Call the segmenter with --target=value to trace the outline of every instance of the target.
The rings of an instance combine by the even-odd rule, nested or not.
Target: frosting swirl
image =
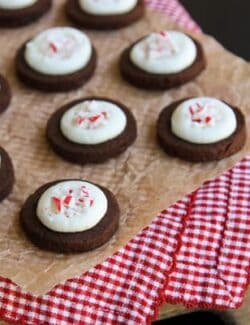
[[[111,102],[100,100],[85,100],[66,111],[62,117],[60,125],[62,133],[66,138],[75,143],[92,145],[102,143],[112,139],[116,137],[124,131],[127,121],[126,116],[122,110],[118,106]]]
[[[42,224],[53,231],[60,232],[80,232],[92,228],[103,218],[106,213],[108,205],[107,199],[103,191],[97,186],[87,182],[79,180],[80,181],[63,181],[56,184],[47,189],[41,196],[38,202],[37,209],[37,215]]]
[[[198,97],[200,98],[195,98],[185,101],[178,106],[173,113],[171,119],[171,128],[173,133],[178,137],[189,142],[199,144],[206,144],[218,142],[232,135],[237,126],[237,120],[232,108],[223,102],[217,99],[209,97]]]
[[[85,67],[88,63],[91,57],[92,51],[92,47],[89,38],[83,33],[77,29],[66,27],[59,27],[55,28],[52,28],[42,32],[26,44],[25,53],[25,59],[29,66],[40,73],[50,75],[63,75],[73,73]]]
[[[149,73],[164,74],[177,73],[192,65],[196,58],[197,54],[196,46],[192,39],[184,33],[177,31],[165,31],[158,33],[153,33],[147,36],[133,46],[130,53],[130,58],[134,64],[143,70]]]

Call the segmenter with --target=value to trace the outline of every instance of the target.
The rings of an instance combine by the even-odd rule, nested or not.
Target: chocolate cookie
[[[246,139],[246,126],[244,117],[240,110],[236,107],[230,106],[235,116],[236,122],[236,127],[233,133],[227,137],[217,142],[200,144],[198,143],[191,143],[190,141],[186,141],[174,134],[172,130],[171,121],[173,114],[179,105],[190,99],[186,98],[173,103],[164,108],[159,117],[157,124],[157,137],[159,144],[164,150],[164,151],[170,155],[178,157],[182,159],[194,162],[205,162],[222,159],[232,155],[241,150],[245,143]],[[211,120],[211,116],[206,116],[202,115],[209,124]],[[197,122],[199,123],[199,118],[197,118]],[[216,136],[216,132],[212,133]],[[228,105],[227,103],[223,102]]]
[[[137,128],[135,119],[131,112],[127,107],[120,103],[106,98],[90,97],[77,100],[67,104],[55,112],[49,120],[47,126],[47,138],[52,148],[58,155],[71,162],[80,164],[93,163],[101,163],[122,153],[135,141],[137,134]],[[125,126],[121,133],[114,137],[106,141],[101,141],[101,143],[92,144],[94,143],[87,144],[77,143],[70,140],[62,133],[61,126],[61,122],[62,118],[67,111],[76,105],[82,103],[92,103],[99,102],[102,101],[118,106],[121,111],[126,118]],[[93,115],[94,120],[98,116],[94,109]],[[104,134],[107,135],[107,131],[104,130]],[[96,128],[99,128],[98,124]]]
[[[9,195],[12,190],[14,183],[14,171],[11,159],[7,153],[4,149],[0,147],[0,201],[1,201]]]
[[[129,12],[123,14],[113,15],[115,14],[103,15],[98,15],[90,14],[86,12],[81,8],[79,4],[79,0],[67,0],[66,5],[66,13],[70,20],[83,28],[99,30],[104,30],[119,29],[123,27],[127,26],[137,21],[143,17],[144,13],[144,8],[145,6],[143,0],[139,0],[135,8]]]
[[[92,50],[92,56],[87,66],[80,70],[72,74],[51,76],[40,73],[29,67],[25,60],[24,55],[25,45],[23,45],[18,52],[16,58],[16,68],[17,74],[21,81],[30,87],[43,91],[48,92],[61,92],[73,90],[78,88],[85,84],[90,78],[93,74],[95,70],[96,66],[97,56],[96,52],[94,48]]]
[[[7,81],[4,77],[0,75],[0,113],[1,113],[8,108],[9,105],[11,100],[11,90],[9,85]]]
[[[3,27],[8,27],[12,28],[21,26],[29,24],[43,16],[45,13],[49,11],[52,5],[52,1],[50,0],[37,0],[35,3],[27,7],[22,8],[18,9],[8,9],[0,8],[0,26]]]
[[[92,250],[104,244],[111,238],[118,228],[119,223],[120,211],[118,203],[114,195],[107,189],[88,182],[86,183],[96,186],[103,194],[106,198],[107,206],[105,214],[98,223],[91,228],[83,231],[75,232],[65,232],[54,231],[50,229],[41,222],[38,216],[39,201],[42,195],[50,188],[55,185],[65,182],[77,182],[80,180],[61,180],[49,183],[41,187],[27,199],[21,211],[20,218],[22,227],[27,236],[34,244],[42,249],[62,253],[74,253]],[[69,204],[69,197],[65,196],[64,205],[67,197],[67,207],[64,206],[62,213],[67,213]],[[65,217],[65,215],[60,214],[55,214],[51,217],[56,219]],[[69,213],[66,217],[68,220],[73,222],[74,216]],[[76,208],[75,202],[77,202],[72,200],[74,206],[71,207]],[[84,214],[86,210],[79,210]],[[86,195],[83,199],[88,199]],[[59,198],[51,198],[55,200]],[[95,203],[94,201],[93,206],[94,208]]]
[[[158,90],[166,90],[175,87],[179,86],[192,80],[196,77],[205,69],[206,65],[206,61],[202,46],[198,41],[190,37],[193,41],[195,45],[197,52],[195,60],[191,65],[181,71],[174,73],[168,73],[164,74],[156,73],[150,73],[144,70],[133,63],[130,55],[132,50],[134,46],[144,39],[144,37],[138,41],[134,43],[129,47],[123,51],[120,61],[120,71],[123,78],[130,83],[138,88]]]

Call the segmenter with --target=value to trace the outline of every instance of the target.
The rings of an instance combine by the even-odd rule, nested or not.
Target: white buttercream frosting
[[[187,68],[193,64],[197,56],[197,49],[195,43],[190,37],[183,33],[178,31],[164,31],[159,33],[153,33],[147,36],[133,46],[130,53],[130,58],[133,63],[140,68],[148,73],[163,74],[177,73]]]
[[[80,8],[81,6],[82,10],[90,14],[95,15],[117,15],[126,13],[134,9],[138,1],[139,0],[79,0]]]
[[[84,231],[93,228],[98,223],[99,223],[106,213],[108,207],[108,203],[105,193],[98,187],[88,182],[79,180],[75,181],[63,181],[56,184],[47,189],[41,196],[38,202],[37,209],[37,216],[42,224],[53,231],[67,233]]]
[[[3,9],[11,10],[22,9],[33,5],[38,0],[0,0],[0,8]]]
[[[174,111],[171,118],[171,131],[178,137],[189,142],[199,144],[206,144],[218,142],[228,137],[233,134],[237,126],[237,122],[235,114],[231,107],[217,99],[209,97],[198,97],[182,102]]]
[[[25,53],[25,59],[28,65],[35,70],[43,74],[50,75],[63,75],[73,73],[85,67],[88,63],[91,57],[92,51],[91,43],[87,35],[76,29],[67,27],[58,27],[46,30],[40,33],[26,44]]]
[[[75,143],[93,145],[105,142],[116,137],[122,133],[126,127],[127,119],[125,114],[120,107],[109,101],[97,100],[86,100],[77,104],[65,112],[60,123],[62,133],[66,138]]]

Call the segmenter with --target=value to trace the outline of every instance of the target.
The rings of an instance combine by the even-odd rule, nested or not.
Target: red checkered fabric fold
[[[247,159],[218,178],[205,184],[193,194],[193,201],[190,207],[189,217],[186,221],[186,226],[182,238],[182,244],[176,256],[176,263],[174,272],[170,275],[168,283],[165,289],[165,300],[174,303],[182,302],[190,306],[212,306],[218,308],[235,308],[240,306],[248,283],[248,277],[250,261],[250,163]]]
[[[156,317],[156,313],[161,303],[165,302],[176,303],[182,303],[188,306],[212,307],[221,309],[230,308],[236,308],[241,305],[248,283],[250,263],[250,156],[220,177],[206,183],[196,191],[185,197],[160,214],[147,228],[142,231],[122,249],[102,263],[81,276],[70,280],[56,287],[45,295],[37,297],[23,292],[15,284],[8,280],[0,278],[0,315],[5,319],[14,324],[148,324]]]
[[[158,10],[164,13],[168,16],[175,22],[187,29],[194,32],[200,32],[201,30],[197,23],[193,20],[189,14],[177,0],[145,0],[146,4],[154,9]]]

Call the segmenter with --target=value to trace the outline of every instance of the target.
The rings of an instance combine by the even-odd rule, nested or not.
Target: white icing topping
[[[4,9],[13,10],[25,8],[30,6],[34,4],[37,0],[0,0],[0,8]]]
[[[153,33],[143,39],[134,45],[130,53],[130,58],[134,64],[143,70],[150,73],[163,74],[177,73],[192,65],[196,58],[197,54],[196,45],[190,37],[179,31],[165,31],[158,33]]]
[[[217,99],[208,97],[201,97],[195,98],[183,102],[176,108],[171,118],[171,128],[173,133],[178,137],[189,142],[199,144],[206,144],[218,142],[230,136],[236,130],[237,124],[236,116],[231,108],[223,102]]]
[[[25,51],[25,59],[29,66],[38,72],[49,75],[63,75],[73,73],[85,67],[88,63],[91,57],[92,51],[91,43],[87,35],[76,29],[67,27],[59,27],[55,28],[52,28],[42,32],[30,41],[27,43]]]
[[[65,137],[75,143],[92,145],[102,143],[115,138],[123,132],[126,126],[127,120],[125,113],[116,105],[111,102],[100,100],[85,100],[66,111],[62,117],[61,122],[61,131]]]
[[[99,187],[84,181],[64,181],[50,187],[42,194],[38,202],[37,209],[37,215],[42,224],[53,231],[60,232],[81,232],[93,228],[103,218],[107,211],[108,203],[107,199],[103,191]]]
[[[79,0],[80,7],[86,12],[90,14],[97,15],[117,15],[126,13],[132,10],[136,5],[138,1],[139,0]]]

